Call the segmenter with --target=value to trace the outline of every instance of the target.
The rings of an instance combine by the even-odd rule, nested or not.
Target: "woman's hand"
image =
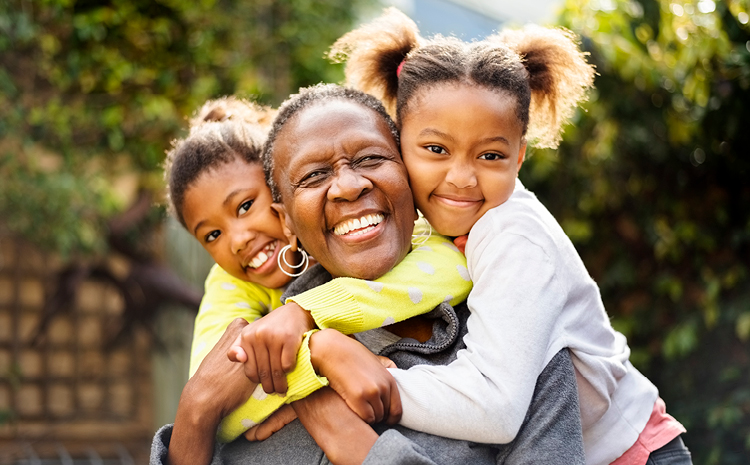
[[[221,419],[249,398],[257,385],[248,380],[240,364],[234,363],[227,359],[226,353],[247,323],[244,319],[238,318],[232,322],[215,346],[204,359],[195,374],[186,384],[181,395],[170,442],[168,458],[170,465],[197,464],[208,464],[211,459],[216,431]]]
[[[328,386],[318,390],[307,397],[291,404],[302,424],[334,465],[348,465],[361,464],[378,438],[377,433],[356,414],[351,410],[340,396]]]
[[[278,308],[244,328],[241,335],[234,343],[227,354],[230,360],[243,363],[245,375],[253,382],[262,384],[266,393],[286,393],[287,389],[286,373],[294,369],[304,333],[314,328],[315,324],[311,314],[295,303],[291,302]]]
[[[353,412],[367,423],[375,423],[383,421],[393,424],[399,421],[402,413],[401,402],[396,382],[384,365],[391,360],[373,354],[359,342],[332,329],[326,329],[313,334],[310,339],[311,360],[314,368],[323,376],[327,377],[330,385],[341,397]]]
[[[296,412],[294,410],[288,403],[280,408],[260,424],[254,426],[244,433],[245,438],[249,441],[262,441],[269,438],[273,434],[297,418]]]

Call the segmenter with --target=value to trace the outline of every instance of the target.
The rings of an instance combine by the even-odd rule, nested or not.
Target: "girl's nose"
[[[333,201],[353,201],[357,199],[362,195],[372,189],[373,185],[371,181],[354,170],[348,167],[343,167],[337,171],[328,190],[328,200]]]
[[[246,228],[236,227],[231,232],[232,236],[230,242],[232,248],[232,252],[235,254],[239,253],[249,246],[252,242],[256,235],[255,232],[251,231]]]
[[[477,181],[475,169],[470,163],[462,162],[456,162],[451,167],[447,174],[445,179],[448,184],[460,189],[473,188],[477,186]]]

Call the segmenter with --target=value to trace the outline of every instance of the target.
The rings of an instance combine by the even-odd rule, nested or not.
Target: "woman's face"
[[[277,263],[277,255],[287,243],[280,220],[271,206],[272,202],[270,190],[266,184],[261,165],[236,159],[212,170],[202,173],[185,192],[183,215],[188,231],[202,244],[219,266],[237,279],[257,283],[269,288],[278,288],[289,282],[290,278],[281,272]]]
[[[334,100],[314,104],[295,115],[277,137],[274,150],[274,178],[281,192],[287,225],[297,236],[305,249],[334,276],[346,276],[364,279],[374,279],[384,274],[404,258],[410,249],[413,226],[416,214],[406,172],[397,147],[388,126],[375,111],[353,102],[342,100]]]

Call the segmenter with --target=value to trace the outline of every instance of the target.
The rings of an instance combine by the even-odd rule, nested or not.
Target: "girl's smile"
[[[283,246],[287,244],[279,218],[271,206],[272,202],[270,190],[266,184],[261,165],[237,159],[202,174],[186,189],[183,214],[187,228],[198,240],[221,268],[237,279],[256,283],[269,288],[283,287],[291,279],[278,268],[277,256]]]

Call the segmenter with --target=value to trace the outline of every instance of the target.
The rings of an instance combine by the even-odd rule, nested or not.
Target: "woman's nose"
[[[353,201],[357,199],[366,192],[373,188],[372,182],[367,178],[356,172],[356,170],[347,167],[341,169],[336,173],[328,190],[328,199],[332,201],[338,200]]]
[[[477,186],[477,181],[475,169],[470,163],[456,162],[451,167],[447,174],[445,179],[447,183],[459,189],[472,188]]]

